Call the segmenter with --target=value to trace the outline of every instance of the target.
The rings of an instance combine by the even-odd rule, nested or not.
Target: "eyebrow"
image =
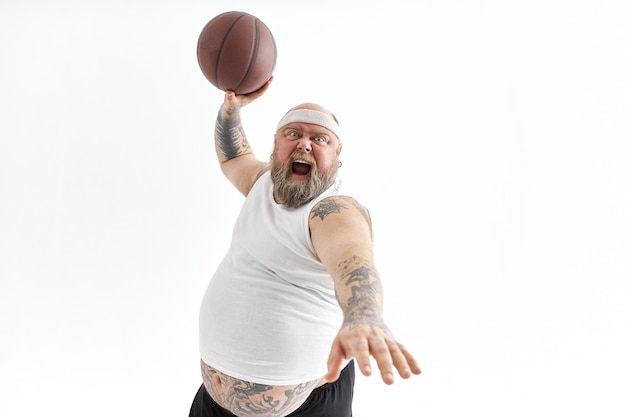
[[[296,126],[295,123],[299,123],[306,124],[313,126],[316,126],[316,128],[320,128],[325,129],[324,127],[313,124],[310,124],[302,122],[296,122],[288,124],[281,128],[281,130],[290,129],[301,131],[305,130],[301,128]],[[317,129],[312,131],[313,136],[314,135],[323,136],[327,137],[332,138],[333,136],[331,131],[326,129],[325,131],[319,130]]]

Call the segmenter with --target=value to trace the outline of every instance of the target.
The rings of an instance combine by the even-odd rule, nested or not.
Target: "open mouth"
[[[297,160],[293,161],[292,165],[291,170],[292,168],[292,173],[298,175],[308,175],[311,170],[311,164],[303,160]]]

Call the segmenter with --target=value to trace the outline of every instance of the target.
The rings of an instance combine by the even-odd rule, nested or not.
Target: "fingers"
[[[362,374],[366,376],[370,376],[372,372],[372,369],[370,361],[370,357],[371,351],[369,347],[369,343],[366,338],[362,338],[357,340],[353,346],[352,351],[352,355],[355,359],[357,363]]]
[[[268,80],[261,88],[256,91],[252,93],[250,93],[250,95],[254,95],[254,98],[257,98],[264,94],[268,89],[273,80],[274,77],[272,75]]]
[[[352,357],[355,359],[363,375],[367,376],[371,375],[372,371],[371,358],[375,360],[381,376],[384,382],[389,385],[394,383],[394,367],[403,379],[410,378],[411,375],[417,375],[421,373],[418,363],[408,350],[402,345],[396,342],[394,338],[386,332],[380,329],[370,328],[367,332],[363,331],[354,333],[349,337],[343,338],[342,358],[348,359]],[[341,359],[338,359],[337,366],[341,363]],[[333,351],[330,356],[333,357]]]
[[[323,378],[328,382],[332,382],[336,381],[339,377],[343,368],[343,363],[348,357],[341,344],[339,337],[335,339],[335,340],[330,350],[330,355],[328,355],[328,363],[327,361],[328,372]]]
[[[400,366],[399,371],[402,367],[402,358],[396,353],[397,349],[394,349],[395,342],[387,340],[384,336],[382,337],[377,337],[374,339],[369,341],[369,352],[376,361],[383,381],[387,384],[393,384],[394,378],[393,368]]]
[[[339,343],[337,341],[333,344],[327,363],[328,372],[324,378],[328,382],[333,382],[339,378],[341,371],[342,367],[341,366],[345,357],[345,355]]]
[[[421,373],[421,370],[416,360],[404,346],[392,340],[388,344],[389,350],[392,360],[394,366],[402,378],[407,379],[411,377],[411,375],[417,375]]]
[[[402,345],[398,344],[398,346],[402,353],[407,363],[412,374],[418,375],[421,374],[421,370],[417,361],[409,351]]]
[[[273,76],[271,76],[267,82],[261,87],[257,90],[246,94],[237,94],[232,90],[225,90],[225,96],[224,101],[227,106],[232,107],[241,107],[246,105],[255,100],[264,94],[268,89],[273,80]]]

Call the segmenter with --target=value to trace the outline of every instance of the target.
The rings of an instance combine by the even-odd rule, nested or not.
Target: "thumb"
[[[331,349],[327,363],[328,372],[325,377],[327,382],[333,382],[339,378],[341,371],[341,367],[344,357],[343,351],[342,350],[337,343],[334,343]]]

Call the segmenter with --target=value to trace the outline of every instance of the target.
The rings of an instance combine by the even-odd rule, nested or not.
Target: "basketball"
[[[248,13],[237,11],[229,11],[216,16],[205,25],[199,36],[197,47],[197,58],[201,71],[211,84],[223,91],[232,90],[237,94],[246,94],[257,90],[267,82],[273,73],[276,64],[277,50],[274,38],[268,27],[258,18]]]

